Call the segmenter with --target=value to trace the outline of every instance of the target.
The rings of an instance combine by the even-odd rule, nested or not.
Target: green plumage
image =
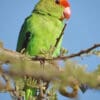
[[[64,8],[58,4],[54,2],[56,1],[54,0],[40,0],[36,6],[35,7],[31,15],[25,19],[24,24],[22,26],[19,36],[17,45],[17,49],[15,49],[19,52],[21,52],[21,50],[25,49],[24,52],[29,55],[32,56],[38,56],[42,54],[42,51],[49,51],[50,48],[55,46],[57,39],[61,33],[64,26],[64,24],[60,19],[63,13]],[[51,55],[55,57],[59,55],[60,53],[62,38],[61,39],[58,44],[53,54]],[[26,92],[26,96],[32,95],[32,93],[27,91],[33,90],[31,89],[27,89]],[[28,100],[27,98],[26,100]]]
[[[49,51],[47,50],[51,49],[49,48],[54,46],[57,40],[57,39],[61,33],[62,29],[63,29],[64,25],[62,21],[60,19],[63,13],[63,9],[64,9],[63,7],[55,3],[55,0],[40,0],[40,1],[36,6],[31,15],[27,18],[26,18],[21,30],[19,36],[17,47],[17,51],[19,52],[23,49],[25,48],[25,52],[30,55],[32,56],[36,56],[41,54],[42,51]],[[60,52],[61,44],[62,39],[61,39],[55,51],[54,52],[53,56],[58,56]],[[28,32],[29,36],[28,38],[27,34]]]

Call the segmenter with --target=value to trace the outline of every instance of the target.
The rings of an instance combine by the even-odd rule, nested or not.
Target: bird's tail
[[[35,88],[27,88],[25,91],[25,100],[33,100],[33,97],[34,99],[37,93],[37,89]]]

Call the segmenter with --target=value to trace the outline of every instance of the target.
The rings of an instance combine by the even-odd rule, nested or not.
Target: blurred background
[[[63,45],[64,48],[68,49],[69,53],[75,53],[92,46],[93,44],[100,43],[100,0],[69,0],[71,5],[72,13],[72,15],[69,21],[67,22],[68,24],[64,34]],[[4,45],[5,48],[15,51],[17,42],[18,35],[21,27],[23,23],[25,18],[30,15],[34,7],[34,5],[39,1],[37,0],[0,0],[0,41],[2,41]],[[87,66],[87,70],[90,71],[91,71],[95,70],[98,65],[99,63],[100,65],[100,58],[95,56],[88,56],[90,57],[85,57],[82,59],[78,57],[79,58],[72,59],[79,63]],[[99,91],[91,89],[89,90],[88,90],[83,94],[80,90],[79,93],[78,98],[81,100],[98,100],[99,97],[100,99],[100,91],[98,90]],[[0,93],[0,100],[11,100],[11,98],[9,94],[7,93]],[[65,98],[58,93],[58,100],[75,100],[73,99]]]

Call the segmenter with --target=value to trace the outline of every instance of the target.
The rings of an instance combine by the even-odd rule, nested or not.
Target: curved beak
[[[63,20],[64,18],[68,20],[70,18],[71,14],[71,10],[70,5],[68,1],[69,0],[60,0],[60,6],[61,4],[64,8],[63,15]]]
[[[64,18],[66,18],[68,20],[69,19],[71,15],[71,11],[70,7],[66,7],[63,12]]]

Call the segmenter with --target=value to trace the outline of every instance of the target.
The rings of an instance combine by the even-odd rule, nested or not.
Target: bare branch
[[[41,57],[32,58],[32,60],[65,60],[70,59],[75,57],[79,57],[84,54],[87,54],[93,50],[99,47],[100,47],[100,44],[96,44],[91,47],[87,49],[83,50],[80,51],[80,52],[68,55],[69,56],[61,56],[55,57],[48,59]]]
[[[55,49],[58,45],[58,44],[64,33],[64,31],[66,27],[67,24],[65,24],[60,35],[57,39],[55,46]]]
[[[93,50],[99,47],[100,47],[100,44],[96,44],[91,47],[84,50],[81,50],[80,52],[72,54],[68,56],[61,57],[55,58],[54,59],[64,60],[76,57],[78,57],[84,54],[87,54]]]

